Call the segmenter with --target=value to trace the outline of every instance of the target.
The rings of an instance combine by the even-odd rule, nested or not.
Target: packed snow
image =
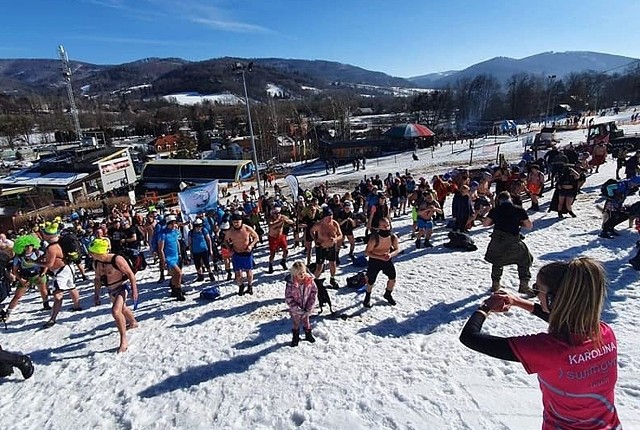
[[[410,219],[408,215],[392,221],[406,252],[397,258],[398,281],[394,296],[398,303],[394,308],[381,299],[386,279],[381,275],[374,289],[371,309],[362,308],[363,295],[346,287],[330,292],[334,309],[346,319],[322,315],[311,316],[316,343],[302,342],[296,349],[289,346],[292,325],[284,303],[284,271],[266,274],[267,245],[257,247],[257,278],[254,296],[238,296],[235,284],[221,280],[222,298],[215,301],[199,301],[199,291],[209,283],[196,283],[193,265],[187,269],[187,302],[178,302],[168,297],[168,287],[157,285],[157,265],[138,274],[141,299],[136,314],[141,326],[129,332],[129,351],[117,355],[118,336],[108,305],[92,306],[92,284],[81,282],[83,312],[69,313],[71,303],[67,298],[56,326],[45,331],[40,328],[47,319],[37,293],[31,292],[17,308],[2,338],[2,348],[29,353],[35,364],[35,375],[25,382],[18,374],[0,381],[5,401],[0,419],[6,429],[212,429],[540,429],[542,420],[541,397],[535,375],[527,375],[521,365],[494,359],[465,348],[457,339],[463,324],[490,291],[490,265],[483,260],[491,229],[475,226],[471,233],[479,248],[476,252],[454,252],[442,246],[448,232],[442,225],[436,226],[431,249],[416,249],[409,237]],[[548,191],[541,200],[542,212],[530,213],[535,227],[525,237],[535,259],[532,273],[548,262],[586,254],[603,262],[610,281],[604,319],[615,329],[619,348],[619,378],[616,391],[616,406],[625,429],[640,428],[640,340],[637,329],[640,313],[640,284],[637,273],[626,262],[634,253],[639,234],[625,223],[619,226],[620,237],[612,240],[598,238],[601,221],[599,185],[615,175],[615,163],[610,157],[597,174],[591,175],[573,206],[578,218],[558,220],[556,213],[546,213],[551,195]],[[299,178],[304,188],[326,179],[336,190],[367,175],[409,170],[418,178],[469,163],[470,150],[459,143],[418,151],[419,161],[413,161],[410,153],[368,160],[365,171],[353,172],[350,166],[339,167],[336,175],[326,175],[324,169],[305,168]],[[505,336],[544,331],[544,322],[519,310],[489,317],[484,330]],[[474,164],[495,160],[499,146],[488,142],[474,153]],[[501,144],[499,151],[516,163],[522,150],[521,139]],[[513,292],[519,285],[515,267],[506,268],[501,283]],[[560,134],[562,145],[584,140],[584,129]],[[359,269],[347,263],[338,270],[340,284]],[[291,249],[290,262],[302,257],[302,248]],[[640,131],[640,126],[622,125],[626,132]]]

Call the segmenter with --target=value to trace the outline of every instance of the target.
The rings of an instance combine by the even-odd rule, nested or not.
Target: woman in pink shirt
[[[612,328],[600,320],[606,293],[606,276],[601,264],[590,258],[582,257],[566,262],[553,262],[542,267],[538,273],[533,289],[538,294],[539,304],[501,292],[492,295],[468,320],[460,337],[461,342],[472,349],[500,359],[521,362],[528,373],[537,375],[542,393],[543,407],[543,429],[585,430],[622,429],[614,404],[614,391],[617,378],[617,343]],[[519,307],[549,322],[547,333],[506,338],[489,335],[481,332],[482,325],[490,312],[504,312],[512,306]]]

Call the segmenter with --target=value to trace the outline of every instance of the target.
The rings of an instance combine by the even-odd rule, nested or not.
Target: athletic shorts
[[[203,252],[193,253],[192,256],[194,264],[196,268],[208,267],[209,265],[209,254],[208,250]]]
[[[391,200],[391,208],[398,208],[399,206],[399,198],[397,197],[393,197],[389,200]]]
[[[425,220],[421,218],[418,218],[417,221],[417,225],[419,229],[424,229],[429,230],[433,229],[433,222],[430,220]]]
[[[274,253],[279,249],[287,250],[287,240],[285,235],[283,234],[282,234],[277,237],[268,236],[268,238],[269,248],[270,252]]]
[[[50,280],[52,281],[51,283],[54,293],[57,291],[70,291],[76,289],[74,275],[72,268],[68,265],[65,265],[51,276]]]
[[[317,247],[315,248],[316,256],[316,263],[319,264],[325,261],[335,262],[337,258],[336,251],[335,247],[325,248]]]
[[[388,277],[389,280],[396,280],[396,272],[395,267],[392,261],[393,260],[385,261],[374,258],[369,258],[366,273],[368,285],[373,285],[376,281],[378,274],[382,271],[383,274]]]
[[[253,270],[254,262],[252,253],[248,252],[244,252],[240,253],[238,252],[234,252],[231,258],[232,260],[233,268],[235,272]]]

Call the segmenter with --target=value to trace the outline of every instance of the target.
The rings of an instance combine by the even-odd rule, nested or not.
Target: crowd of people
[[[134,313],[139,296],[135,273],[150,264],[159,264],[159,284],[168,281],[168,295],[184,302],[184,266],[194,264],[197,282],[235,281],[238,296],[253,295],[256,283],[254,254],[261,246],[268,250],[267,273],[274,273],[276,253],[283,252],[279,265],[286,275],[285,300],[293,322],[291,346],[299,345],[301,325],[307,341],[315,342],[310,321],[319,294],[327,288],[341,288],[337,276],[345,257],[356,263],[355,245],[359,239],[365,244],[366,267],[364,307],[371,308],[373,288],[381,272],[387,280],[383,297],[389,305],[395,305],[396,270],[393,259],[402,253],[399,235],[393,228],[394,220],[404,217],[411,218],[410,239],[417,249],[436,246],[432,241],[434,228],[449,229],[465,236],[478,225],[494,228],[484,259],[491,264],[492,297],[463,330],[463,342],[473,348],[501,358],[523,362],[530,372],[541,369],[521,340],[483,344],[487,339],[477,334],[488,312],[502,312],[512,305],[527,309],[554,323],[555,342],[572,339],[574,327],[553,314],[565,295],[558,290],[574,288],[575,280],[553,285],[539,273],[536,286],[530,286],[532,258],[520,230],[534,228],[527,212],[539,211],[544,192],[552,193],[549,210],[558,212],[558,218],[577,217],[572,205],[588,175],[605,162],[608,153],[597,144],[586,156],[571,144],[561,149],[554,147],[536,161],[528,151],[520,163],[510,165],[505,162],[477,171],[458,169],[430,178],[416,178],[407,171],[366,177],[347,193],[332,193],[326,182],[307,190],[292,190],[293,198],[286,198],[275,180],[267,181],[274,190],[258,197],[253,187],[240,196],[219,205],[218,210],[186,217],[177,210],[151,207],[140,210],[130,205],[104,208],[101,219],[85,211],[73,212],[68,220],[56,219],[49,221],[36,219],[11,238],[0,234],[0,254],[5,254],[5,277],[16,284],[16,290],[2,319],[9,322],[21,298],[31,287],[38,290],[45,310],[51,313],[43,327],[55,326],[66,294],[72,299],[74,312],[82,310],[76,284],[77,279],[88,280],[87,273],[94,272],[94,304],[100,305],[102,287],[107,290],[120,340],[118,351],[125,352],[128,346],[126,332],[138,326]],[[625,168],[626,179],[612,180],[602,192],[606,199],[601,237],[612,238],[617,234],[614,227],[640,211],[630,210],[624,205],[625,198],[638,190],[638,153],[627,159],[627,154],[617,153],[618,165]],[[520,281],[518,292],[528,297],[555,295],[557,302],[539,306],[505,293],[499,281],[505,266],[516,264]],[[588,332],[580,332],[575,348],[602,336],[611,336],[608,326],[597,326],[597,320]],[[599,267],[586,259],[563,266],[566,272],[581,270],[598,273]],[[288,267],[289,251],[300,247],[303,258]],[[24,367],[24,356],[10,357],[12,361]],[[580,289],[601,288],[600,281],[595,285],[581,284]],[[445,213],[445,202],[451,197],[451,213]],[[324,286],[323,272],[328,268],[329,284]],[[602,304],[595,300],[593,313]],[[128,305],[129,295],[133,300],[133,308]],[[547,413],[557,421],[557,414]],[[616,421],[612,414],[607,421]]]

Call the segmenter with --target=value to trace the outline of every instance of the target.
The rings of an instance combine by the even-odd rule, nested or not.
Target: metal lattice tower
[[[72,73],[70,66],[68,57],[63,45],[58,45],[58,51],[59,57],[62,62],[62,74],[66,82],[68,96],[70,104],[70,110],[74,127],[78,140],[82,141],[82,135],[77,108],[75,102],[71,81],[71,77]]]

